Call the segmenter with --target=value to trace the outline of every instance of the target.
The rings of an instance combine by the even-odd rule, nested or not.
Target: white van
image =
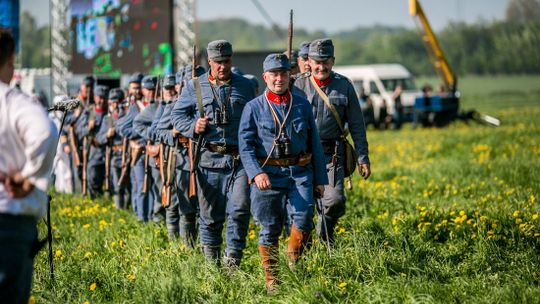
[[[400,85],[402,89],[401,100],[406,116],[411,113],[415,102],[415,98],[421,94],[415,85],[412,75],[405,67],[400,64],[373,64],[371,65],[361,65],[339,66],[332,67],[334,71],[350,79],[354,85],[357,95],[360,97],[363,88],[365,94],[369,95],[373,103],[373,113],[375,120],[379,120],[380,110],[382,106],[386,103],[387,111],[389,115],[394,115],[395,111],[395,106],[393,98],[393,93],[396,86]]]

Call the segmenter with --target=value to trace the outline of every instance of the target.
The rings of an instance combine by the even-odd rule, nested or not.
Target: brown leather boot
[[[278,282],[277,278],[278,270],[278,243],[270,246],[259,245],[259,251],[264,272],[267,291],[268,294],[275,294]]]
[[[291,227],[291,233],[289,238],[288,249],[287,248],[288,263],[290,268],[294,268],[294,266],[303,252],[311,238],[310,239],[311,232],[303,232],[298,229],[293,225]]]

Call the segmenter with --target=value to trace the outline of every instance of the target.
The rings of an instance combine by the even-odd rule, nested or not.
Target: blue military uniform
[[[176,149],[173,154],[176,158],[175,175],[171,190],[172,195],[169,204],[166,208],[166,223],[170,239],[174,239],[179,235],[188,248],[194,248],[197,236],[196,225],[196,220],[198,209],[198,205],[196,197],[190,198],[188,194],[189,182],[189,172],[190,168],[189,163],[188,148],[189,143],[187,138],[173,133],[173,125],[171,119],[171,114],[175,101],[171,103],[167,104],[156,128],[157,136],[160,142],[168,147],[167,149]],[[191,77],[191,66],[187,66],[180,70],[176,79],[180,93],[183,87]],[[198,65],[195,70],[197,76],[201,75],[206,71]]]
[[[295,262],[309,239],[310,232],[313,228],[314,200],[314,186],[328,184],[324,160],[324,155],[315,122],[310,110],[311,106],[305,98],[287,91],[283,95],[278,95],[267,89],[262,95],[249,102],[245,107],[242,115],[239,132],[240,155],[250,181],[260,174],[267,174],[272,188],[260,190],[255,183],[251,183],[251,210],[255,220],[262,226],[259,235],[259,248],[267,280],[267,286],[270,290],[275,282],[275,267],[277,267],[277,256],[278,240],[283,228],[284,204],[289,203],[291,207],[292,226],[288,249],[290,261]],[[285,54],[270,54],[264,61],[264,71],[290,70],[289,62]]]
[[[134,129],[133,124],[135,118],[146,106],[150,102],[146,100],[142,101],[137,100],[130,104],[128,111],[118,122],[118,132],[123,137],[127,137],[130,141],[131,165],[131,172],[132,202],[139,221],[145,222],[148,221],[151,209],[150,208],[150,196],[146,193],[142,193],[142,188],[144,176],[144,158],[146,142]],[[155,87],[155,82],[150,78],[145,78],[143,82],[143,87],[145,86],[149,88]]]
[[[321,200],[322,204],[322,209],[327,227],[323,227],[322,217],[319,217],[318,226],[319,235],[325,240],[333,241],[334,228],[339,218],[345,214],[344,178],[344,157],[345,147],[341,130],[332,112],[326,105],[315,89],[313,80],[328,97],[330,102],[336,109],[343,124],[347,125],[354,143],[358,164],[369,164],[368,147],[363,117],[359,102],[354,88],[347,78],[339,74],[332,72],[327,80],[319,81],[311,76],[303,77],[296,80],[295,84],[296,88],[303,92],[311,104],[313,112],[325,151],[328,175],[330,184],[326,187],[324,196]],[[321,39],[311,42],[309,50],[309,57],[315,60],[323,61],[334,57],[334,48],[331,39]]]
[[[226,239],[226,265],[239,265],[242,256],[249,223],[249,190],[245,171],[239,160],[238,151],[238,128],[241,114],[245,104],[254,97],[254,88],[248,79],[231,72],[230,80],[225,83],[218,83],[209,72],[199,77],[204,115],[211,120],[206,128],[197,171],[198,196],[200,216],[200,237],[207,260],[220,261],[220,248],[222,241],[222,229],[227,216]],[[186,137],[194,139],[198,137],[194,132],[196,122],[199,117],[196,93],[194,87],[194,81],[190,80],[182,92],[172,111],[173,126]],[[207,49],[209,59],[216,61],[228,60],[232,55],[232,47],[229,42],[222,40],[209,42]]]
[[[141,158],[136,165],[136,177],[140,186],[139,191],[142,192],[145,172],[145,156],[151,151],[152,139],[149,130],[160,102],[158,102],[152,99],[146,101],[146,105],[140,112],[136,114],[133,120],[133,132],[139,136],[139,142],[144,146]],[[154,205],[156,199],[160,204],[159,191],[159,187],[156,192],[156,183],[159,183],[154,178],[154,173],[156,165],[154,157],[159,156],[157,155],[149,155],[149,165],[147,179],[147,189],[146,193],[140,193],[146,197],[141,202],[143,203],[138,206],[138,212],[141,216],[143,221],[146,221],[152,218]],[[142,81],[142,87],[151,90],[156,89],[157,78],[152,76],[146,76]],[[159,181],[159,169],[157,175]]]
[[[90,196],[93,199],[103,194],[103,185],[105,173],[104,151],[104,147],[100,146],[95,137],[100,128],[107,111],[105,101],[104,108],[100,109],[94,106],[90,106],[85,109],[81,115],[77,129],[77,133],[81,139],[82,138],[86,137],[89,147],[83,147],[83,149],[89,149],[87,168],[87,185]],[[106,86],[98,85],[95,89],[95,95],[100,97],[106,99],[108,94],[108,89]],[[91,115],[95,121],[93,129],[89,129],[89,123],[92,119]]]
[[[121,175],[122,165],[122,153],[124,153],[122,145],[123,139],[117,131],[118,127],[118,121],[124,114],[119,105],[114,112],[109,111],[102,123],[96,138],[97,143],[102,146],[109,146],[110,152],[110,161],[109,168],[110,172],[109,177],[109,190],[113,195],[113,199],[116,209],[123,209],[127,208],[129,197],[129,188],[127,184],[119,184],[119,180]],[[114,103],[118,104],[124,100],[124,92],[119,88],[110,89],[109,96],[109,103]],[[110,128],[115,128],[114,136],[108,138],[107,134]]]

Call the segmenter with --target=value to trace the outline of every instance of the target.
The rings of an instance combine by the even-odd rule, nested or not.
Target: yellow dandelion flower
[[[55,256],[59,258],[62,257],[62,253],[61,250],[56,250],[55,255]]]
[[[97,288],[97,284],[95,282],[93,283],[89,286],[89,290],[92,291],[93,291]]]
[[[493,229],[496,229],[498,227],[497,223],[494,223],[491,225]]]
[[[340,288],[345,288],[347,286],[347,282],[341,282],[339,285]]]
[[[35,300],[34,296],[31,296],[28,301],[28,304],[35,304]]]
[[[533,216],[532,214],[532,219],[535,220],[537,220],[539,216],[538,214],[534,214]]]
[[[90,226],[90,224],[85,224],[81,227],[84,229],[88,229]]]
[[[86,252],[84,256],[86,258],[93,256],[92,255],[92,253],[90,252]]]
[[[518,217],[520,213],[517,209],[516,211],[513,212],[513,217]]]
[[[128,274],[127,277],[128,280],[133,281],[137,278],[136,277],[134,274]]]
[[[486,216],[480,216],[480,220],[483,221],[487,220],[489,218]]]
[[[117,221],[121,224],[125,224],[127,222],[123,219],[121,218]]]

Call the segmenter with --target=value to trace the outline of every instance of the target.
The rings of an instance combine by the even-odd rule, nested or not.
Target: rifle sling
[[[316,90],[319,96],[322,98],[326,105],[331,111],[338,124],[339,127],[342,133],[343,138],[347,137],[346,136],[346,132],[344,128],[344,126],[340,117],[337,111],[333,105],[331,103],[327,94],[319,87],[314,78],[313,75],[310,75],[309,79]]]

